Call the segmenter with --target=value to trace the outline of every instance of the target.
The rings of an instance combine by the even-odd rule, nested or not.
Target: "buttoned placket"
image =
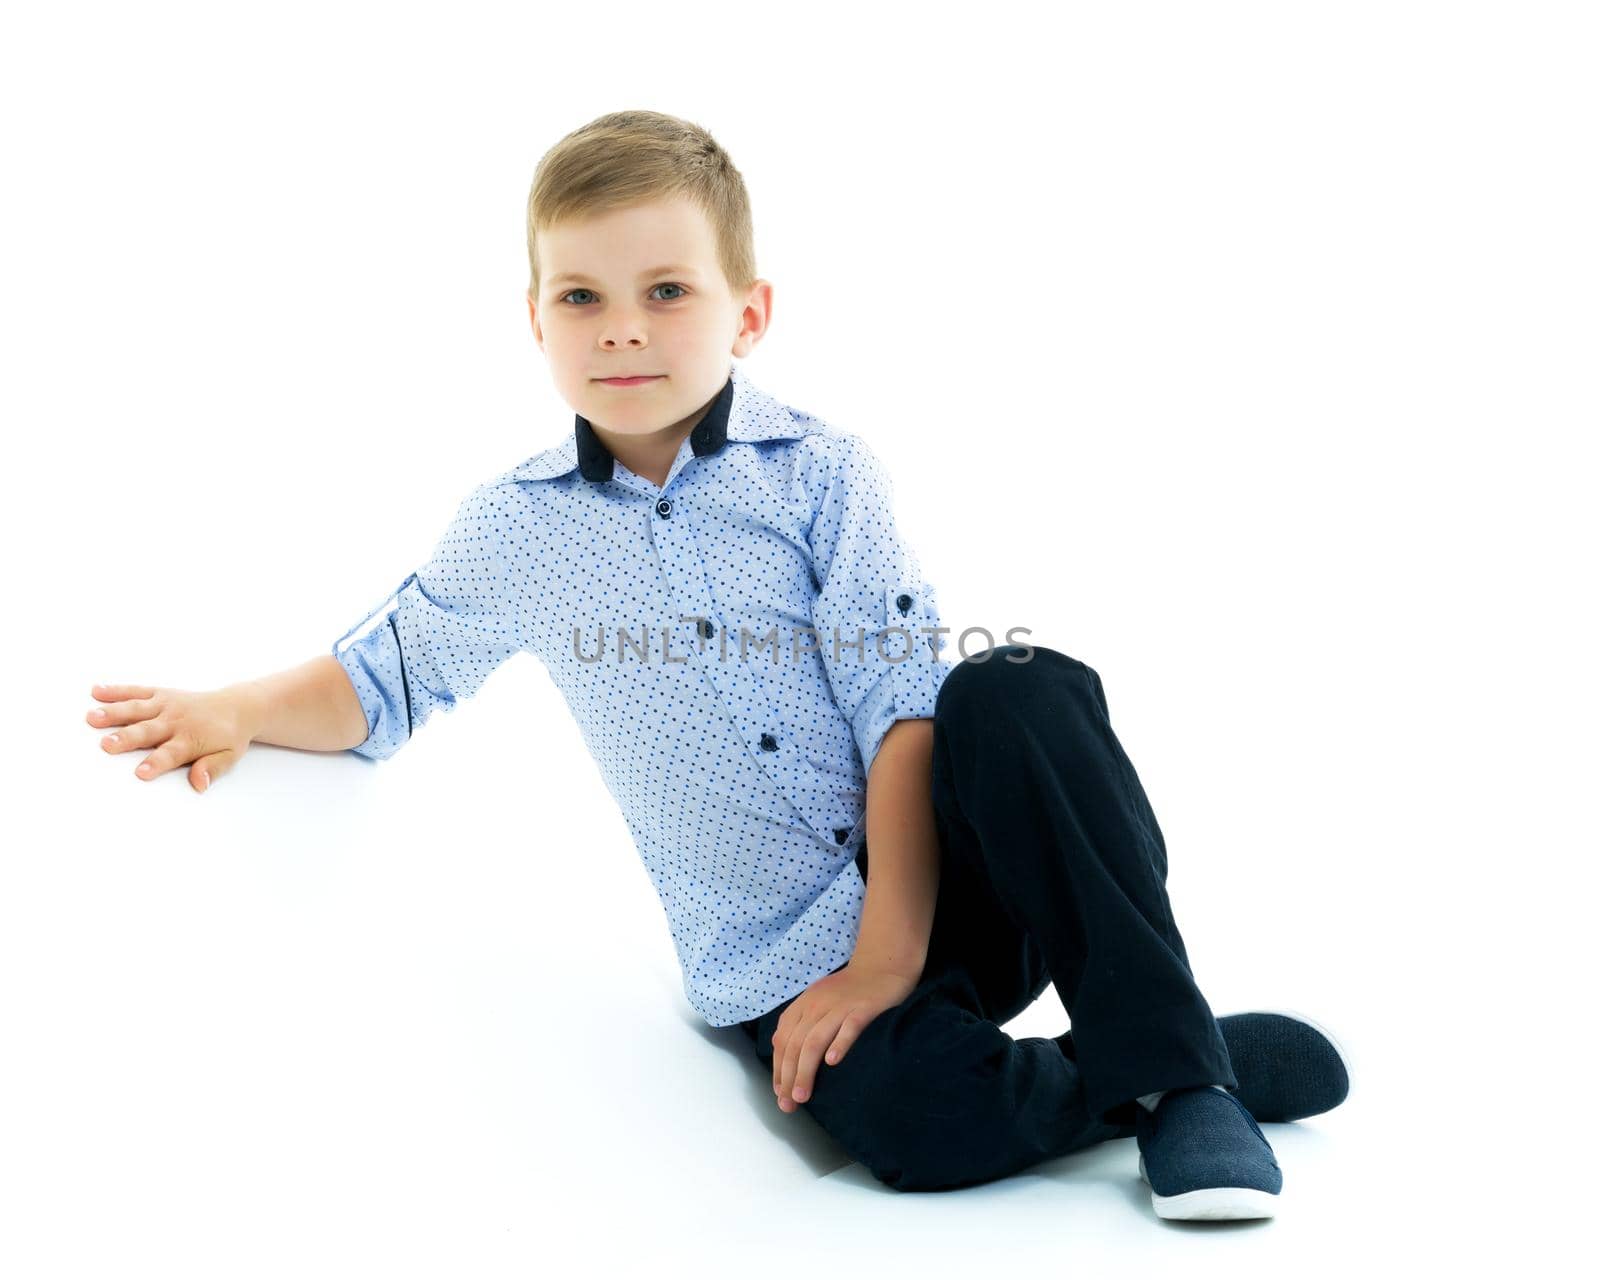
[[[803,787],[799,795],[783,775],[786,768],[791,778],[815,778],[817,770],[790,735],[783,733],[776,703],[759,671],[737,653],[737,641],[728,637],[720,621],[713,616],[712,594],[701,562],[688,509],[693,504],[693,480],[679,480],[684,469],[696,456],[687,437],[681,444],[662,486],[658,487],[613,458],[612,480],[652,501],[649,528],[673,617],[670,628],[673,643],[664,653],[696,663],[729,710],[745,705],[765,709],[762,723],[740,722],[738,727],[757,764],[813,831],[834,845],[845,846],[865,825],[865,814],[851,827],[842,826],[819,786]],[[731,651],[726,661],[721,654],[725,647]],[[786,660],[780,647],[778,661]]]

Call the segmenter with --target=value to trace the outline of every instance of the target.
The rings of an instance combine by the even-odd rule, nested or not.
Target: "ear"
[[[764,335],[771,319],[773,288],[772,283],[764,279],[757,279],[752,288],[739,318],[740,328],[735,336],[731,354],[739,358],[746,357]]]
[[[542,351],[544,347],[542,332],[539,323],[536,303],[530,289],[526,294],[528,305],[531,325],[536,342]]]

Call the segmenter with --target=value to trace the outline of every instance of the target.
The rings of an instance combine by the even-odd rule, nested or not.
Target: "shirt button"
[[[769,752],[777,750],[777,743],[774,737],[769,733],[764,733],[760,739],[760,745],[761,749]]]
[[[848,839],[849,833],[849,829],[845,828],[838,828],[833,831],[836,843],[843,845]]]
[[[907,594],[902,594],[897,597],[896,602],[898,608],[902,615],[907,614],[912,604],[912,597]]]
[[[700,634],[706,638],[710,638],[714,633],[714,626],[709,620],[703,619],[700,622]]]
[[[656,505],[656,512],[663,517],[669,517],[672,509],[672,505],[671,501],[663,498]]]

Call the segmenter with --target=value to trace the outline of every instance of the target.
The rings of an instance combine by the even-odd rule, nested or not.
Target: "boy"
[[[529,197],[530,320],[561,394],[577,413],[573,435],[469,493],[428,561],[320,657],[297,669],[208,694],[118,686],[90,722],[128,726],[106,749],[157,748],[137,772],[148,778],[184,763],[201,791],[255,741],[388,758],[439,709],[468,696],[511,654],[534,651],[561,690],[624,817],[665,910],[689,1001],[711,1026],[738,1025],[769,1069],[783,1111],[802,1105],[884,1184],[906,1190],[969,1186],[1112,1137],[1135,1136],[1158,1215],[1182,1218],[1270,1217],[1282,1175],[1258,1123],[1319,1114],[1343,1101],[1349,1082],[1338,1046],[1310,1021],[1278,1012],[1214,1017],[1194,982],[1166,894],[1165,842],[1133,769],[1111,730],[1098,674],[1048,647],[1006,644],[953,664],[943,659],[936,596],[894,526],[889,479],[863,440],[763,394],[729,358],[747,356],[767,329],[773,286],[755,276],[748,197],[737,169],[703,129],[658,112],[610,113],[567,136],[540,161]],[[1053,982],[1074,1023],[1061,1037],[1014,1040],[999,1029]]]

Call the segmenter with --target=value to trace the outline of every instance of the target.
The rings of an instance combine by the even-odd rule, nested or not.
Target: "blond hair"
[[[639,109],[607,113],[566,135],[545,153],[536,168],[527,203],[527,231],[531,292],[537,299],[541,272],[535,234],[574,217],[595,215],[657,198],[685,195],[702,209],[713,231],[722,270],[735,296],[746,292],[757,281],[749,198],[741,175],[724,149],[700,125],[660,112]]]

